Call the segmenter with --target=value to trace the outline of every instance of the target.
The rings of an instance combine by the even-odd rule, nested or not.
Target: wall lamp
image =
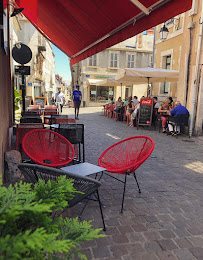
[[[166,25],[165,24],[164,22],[164,26],[161,28],[159,34],[160,32],[160,40],[163,41],[167,39],[169,31],[167,27],[166,26],[167,24],[167,26],[171,24],[175,25],[175,29],[178,30],[180,29],[180,17],[178,18],[172,18],[166,22]]]
[[[165,26],[165,22],[164,25],[160,30],[159,35],[160,33],[160,39],[161,41],[165,41],[167,39],[169,31],[167,27]]]
[[[25,9],[23,8],[14,8],[13,13],[12,11],[11,17],[13,17],[17,15],[23,11]]]
[[[16,8],[14,4],[13,4],[10,0],[7,4],[8,7],[9,5],[13,7],[13,11],[11,15],[11,17],[13,17],[17,15],[23,11],[25,9],[23,8]]]

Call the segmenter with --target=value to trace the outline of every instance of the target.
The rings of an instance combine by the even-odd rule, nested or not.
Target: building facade
[[[14,46],[16,42],[21,42],[26,45],[31,49],[32,53],[32,58],[30,62],[25,65],[30,67],[30,75],[26,76],[26,96],[32,96],[32,98],[44,96],[47,97],[48,104],[53,94],[55,83],[55,64],[54,55],[51,44],[46,38],[42,36],[28,20],[24,17],[18,17],[18,24],[20,28],[19,30],[16,25],[13,25],[12,32],[13,37],[12,46]],[[18,89],[21,82],[21,76],[14,74],[14,83]],[[14,60],[13,65],[19,65]]]
[[[99,106],[105,104],[112,96],[116,101],[120,95],[124,101],[129,96],[137,95],[140,99],[140,97],[147,94],[147,85],[127,85],[119,86],[121,85],[113,86],[98,86],[97,84],[98,82],[108,78],[115,78],[120,71],[126,68],[133,68],[150,67],[152,62],[153,38],[153,30],[150,30],[143,33],[133,37],[129,39],[103,51],[72,66],[71,70],[73,82],[72,81],[73,86],[78,83],[81,87],[81,89],[83,96],[84,105],[91,106]]]
[[[152,94],[158,97],[160,101],[168,96],[172,96],[175,101],[178,100],[187,107],[190,113],[189,132],[190,135],[194,134],[201,135],[203,127],[203,90],[202,71],[203,57],[202,53],[203,49],[202,38],[203,27],[202,23],[203,11],[202,1],[198,0],[193,0],[193,5],[191,10],[165,22],[165,26],[169,29],[168,38],[164,41],[160,41],[159,34],[160,29],[164,26],[162,24],[156,27],[155,34],[155,60],[154,67],[159,68],[174,69],[179,71],[179,80],[175,83],[165,83],[153,84],[153,90]]]

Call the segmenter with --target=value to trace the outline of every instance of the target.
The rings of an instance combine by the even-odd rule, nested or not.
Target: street
[[[189,139],[188,136],[180,136],[177,138],[153,130],[138,128],[128,127],[126,123],[116,121],[108,118],[103,115],[102,107],[89,107],[80,109],[79,120],[76,122],[85,124],[85,148],[86,162],[92,163],[97,165],[99,157],[103,151],[111,145],[125,138],[136,135],[146,135],[151,137],[155,142],[155,149],[148,159],[136,172],[142,193],[139,195],[136,183],[133,176],[129,176],[127,184],[124,211],[123,215],[119,214],[120,210],[123,188],[121,183],[108,176],[104,176],[101,181],[100,193],[102,202],[105,206],[103,209],[107,229],[106,233],[107,237],[85,243],[82,247],[81,252],[85,253],[88,259],[129,260],[159,260],[176,260],[203,259],[203,160],[202,156],[203,152],[203,139],[200,137]],[[94,228],[102,228],[102,222],[97,202],[89,202],[82,216],[82,220],[92,220]],[[72,217],[76,217],[82,208],[81,204],[66,211],[66,216]],[[63,114],[67,114],[74,118],[74,108],[63,108]]]

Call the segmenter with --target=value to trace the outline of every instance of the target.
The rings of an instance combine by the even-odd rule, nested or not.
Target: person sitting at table
[[[168,97],[169,103],[168,103],[170,110],[174,108],[175,106],[174,102],[172,98],[173,97]]]
[[[108,102],[108,104],[114,104],[113,98],[112,96]]]
[[[120,111],[121,106],[122,107],[121,97],[119,97],[115,104],[115,109],[113,110],[119,113]]]
[[[185,106],[182,106],[180,101],[176,101],[175,103],[175,107],[169,112],[169,115],[173,116],[175,118],[179,115],[189,115],[189,112]],[[173,125],[171,123],[173,122],[172,118],[171,118],[168,125],[169,131],[169,133],[173,135],[181,133],[180,132],[180,125],[176,125],[175,129],[174,130]],[[175,130],[175,133],[174,131]]]
[[[153,99],[154,105],[154,109],[158,109],[160,107],[160,103],[158,102],[157,97],[154,96]]]
[[[138,111],[140,108],[140,103],[139,103],[133,108],[135,108],[131,115],[131,120],[129,126],[133,126],[132,127],[134,126],[133,120],[134,121],[138,115]]]
[[[134,96],[133,102],[134,108],[139,102],[137,96]]]
[[[131,119],[131,115],[135,109],[134,104],[133,106],[133,101],[131,101],[127,106],[126,117],[127,115],[127,121],[129,121],[130,123]]]
[[[169,107],[168,102],[169,104],[169,100],[167,99],[166,98],[163,102],[162,106],[159,107],[158,112],[159,114],[160,112],[161,117],[163,132],[164,133],[166,133],[166,126],[168,118]]]
[[[155,126],[157,119],[158,110],[160,106],[160,103],[158,101],[156,96],[154,96],[153,99],[153,105],[154,103],[153,108],[152,121]]]
[[[127,106],[131,103],[132,97],[130,97],[132,96],[128,97],[126,101],[124,102],[123,106]]]

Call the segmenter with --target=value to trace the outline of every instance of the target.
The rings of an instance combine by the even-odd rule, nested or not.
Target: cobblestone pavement
[[[121,122],[110,119],[103,116],[102,108],[82,108],[80,112],[78,123],[84,123],[85,127],[85,139],[86,161],[97,165],[99,156],[106,148],[120,140],[131,136],[140,135],[146,135],[151,137],[155,142],[155,147],[154,151],[150,157],[137,171],[137,177],[141,188],[142,194],[138,193],[137,186],[132,175],[128,179],[123,215],[119,213],[121,203],[122,191],[122,185],[112,178],[105,176],[101,179],[102,184],[100,191],[101,198],[103,203],[106,207],[103,209],[107,228],[107,237],[89,242],[84,244],[81,251],[87,255],[88,260],[92,259],[119,260],[168,260],[178,260],[203,259],[203,145],[203,141],[202,137],[190,139],[181,135],[177,138],[163,134],[153,130],[132,128]],[[83,219],[92,220],[94,227],[102,227],[101,219],[98,204],[90,201],[82,216]],[[76,216],[80,210],[82,205],[78,205],[67,212],[68,216]],[[73,108],[64,108],[63,114],[73,114]]]

